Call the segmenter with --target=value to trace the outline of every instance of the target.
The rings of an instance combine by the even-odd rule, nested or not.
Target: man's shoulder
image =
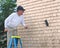
[[[14,13],[11,13],[11,15],[16,15],[16,12],[12,12]]]
[[[17,14],[15,12],[13,13],[12,13],[7,17],[13,17]]]

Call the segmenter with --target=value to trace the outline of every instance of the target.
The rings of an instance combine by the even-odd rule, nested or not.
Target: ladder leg
[[[14,37],[14,48],[17,48],[16,43],[16,39]]]
[[[22,41],[20,37],[20,48],[24,48],[22,46]]]
[[[9,43],[7,48],[12,48],[12,40],[14,39],[10,38]]]
[[[18,44],[18,38],[16,38],[16,47]]]

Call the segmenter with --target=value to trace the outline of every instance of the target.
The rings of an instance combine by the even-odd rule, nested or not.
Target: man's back
[[[5,27],[10,28],[8,27],[14,28],[18,26],[18,25],[23,23],[24,21],[23,15],[18,16],[17,12],[16,12],[14,13],[13,13],[6,18],[5,23]]]

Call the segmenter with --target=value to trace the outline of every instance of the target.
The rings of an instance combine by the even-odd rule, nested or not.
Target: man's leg
[[[17,29],[15,29],[14,32],[14,36],[18,36],[17,31]],[[16,38],[16,47],[18,44],[18,38]]]
[[[8,30],[7,35],[7,48],[8,48],[8,47],[10,40],[10,32]],[[12,45],[11,46],[12,48]]]

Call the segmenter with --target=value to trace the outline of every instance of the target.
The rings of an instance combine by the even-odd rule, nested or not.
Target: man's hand
[[[5,27],[4,32],[8,32],[8,29],[6,28]]]
[[[28,29],[28,26],[26,24],[25,29]]]

